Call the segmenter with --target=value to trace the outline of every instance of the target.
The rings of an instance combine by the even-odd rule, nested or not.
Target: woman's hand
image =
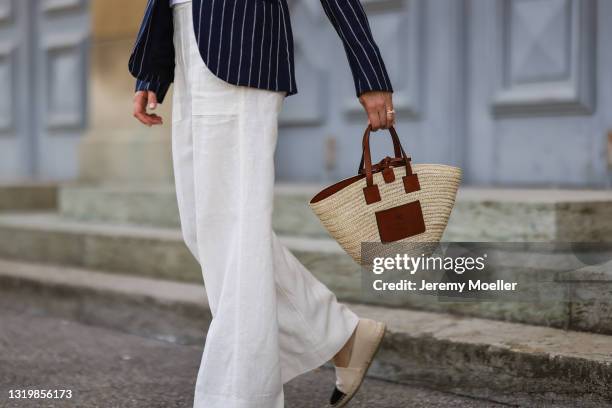
[[[374,91],[369,91],[362,94],[359,99],[367,114],[369,123],[374,131],[381,129],[387,129],[395,125],[395,112],[393,107],[392,96],[392,92]]]
[[[157,98],[155,93],[150,91],[137,91],[134,96],[133,103],[133,116],[145,125],[150,127],[154,125],[163,125],[163,119],[159,116],[153,113],[151,114],[147,113],[147,107],[153,111],[157,106]]]

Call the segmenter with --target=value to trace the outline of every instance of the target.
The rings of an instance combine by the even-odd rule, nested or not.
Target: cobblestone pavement
[[[27,315],[4,311],[0,312],[0,407],[55,407],[152,408],[191,407],[194,383],[201,354],[199,347],[177,345],[49,317]],[[500,405],[421,388],[368,379],[351,406],[375,408],[440,407],[494,407]],[[286,408],[309,408],[324,407],[333,383],[333,370],[322,368],[297,378],[285,386]],[[9,400],[9,389],[40,389],[71,389],[74,397],[70,400]]]

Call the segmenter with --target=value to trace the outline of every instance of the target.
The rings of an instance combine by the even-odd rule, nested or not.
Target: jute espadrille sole
[[[363,382],[368,371],[373,361],[375,356],[379,350],[382,344],[382,341],[386,332],[386,324],[381,322],[379,326],[375,344],[374,343],[369,357],[367,361],[366,366],[362,373],[356,386],[343,398],[337,404],[333,405],[328,404],[325,408],[338,408],[345,407],[355,395],[358,391]]]

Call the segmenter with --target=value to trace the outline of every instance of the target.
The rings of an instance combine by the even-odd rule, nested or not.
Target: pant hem
[[[282,382],[285,384],[298,376],[306,373],[320,367],[332,359],[347,342],[350,338],[356,328],[360,318],[347,308],[345,310],[347,322],[348,329],[346,333],[321,345],[310,353],[311,358],[305,358],[299,363],[285,369],[282,376]]]

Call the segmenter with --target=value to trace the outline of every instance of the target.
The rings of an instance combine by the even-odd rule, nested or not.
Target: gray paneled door
[[[612,126],[612,48],[607,40],[612,37],[612,0],[362,0],[394,84],[396,109],[399,114],[398,130],[405,146],[417,162],[442,162],[463,166],[467,183],[494,185],[556,185],[609,186],[606,133]],[[291,5],[295,38],[299,95],[288,99],[283,112],[277,163],[279,179],[323,182],[354,175],[358,161],[364,117],[355,97],[349,69],[340,43],[317,2],[293,1]],[[390,153],[388,141],[381,141],[376,150],[379,155]]]
[[[0,180],[38,179],[69,179],[77,174],[76,146],[86,124],[87,103],[86,86],[87,60],[87,48],[89,32],[88,0],[0,0]]]
[[[612,127],[612,24],[612,2],[607,0],[471,0],[468,82],[470,86],[467,143],[469,147],[466,158],[469,179],[478,183],[510,185],[610,186],[607,133]]]

